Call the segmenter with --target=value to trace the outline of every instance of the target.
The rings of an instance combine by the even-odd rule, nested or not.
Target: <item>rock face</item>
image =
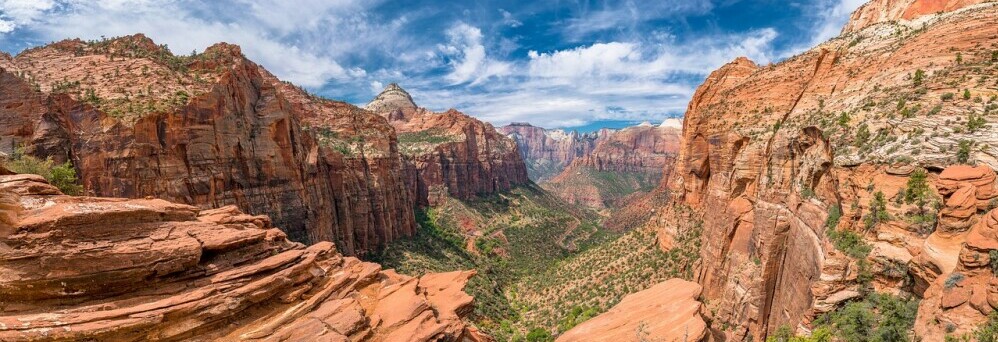
[[[680,279],[671,279],[642,291],[627,295],[616,305],[605,313],[582,323],[559,336],[557,341],[642,341],[646,339],[666,341],[706,341],[708,333],[707,326],[701,313],[703,305],[697,300],[702,290],[700,285]]]
[[[379,265],[340,255],[330,241],[307,246],[291,241],[264,216],[245,215],[233,206],[207,210],[157,199],[127,199],[65,196],[35,175],[0,176],[0,245],[0,319],[0,341],[78,341],[82,340],[121,341],[238,341],[357,341],[433,341],[483,338],[462,322],[461,316],[469,312],[473,299],[461,290],[474,272],[455,272],[412,278],[381,269]]]
[[[911,21],[927,15],[954,11],[971,6],[992,1],[994,0],[873,0],[863,5],[852,14],[849,23],[843,28],[843,33],[851,33],[879,23],[902,20]]]
[[[414,233],[413,202],[404,183],[406,175],[391,127],[382,117],[344,103],[320,99],[277,79],[261,67],[243,57],[238,46],[219,43],[192,57],[176,57],[143,36],[139,35],[97,42],[69,40],[26,51],[12,59],[0,58],[0,152],[10,153],[21,145],[27,154],[72,162],[90,195],[139,198],[149,195],[206,209],[234,205],[249,213],[269,215],[295,241],[334,241],[344,254],[359,254],[379,248],[388,241]]]
[[[460,199],[470,199],[476,196],[490,194],[509,189],[516,185],[530,182],[525,165],[513,140],[501,134],[491,125],[452,109],[442,113],[435,113],[415,105],[412,101],[411,96],[396,84],[391,84],[366,107],[386,117],[398,134],[399,148],[410,168],[408,182],[412,191],[411,195],[420,205],[433,205],[441,201],[445,195]]]
[[[576,159],[558,175],[543,185],[548,190],[570,203],[580,204],[595,208],[618,207],[629,201],[627,197],[639,192],[648,192],[661,182],[662,177],[670,174],[679,148],[680,130],[672,127],[654,126],[647,124],[601,134],[601,138],[591,153]]]
[[[611,135],[613,130],[605,129],[596,132],[580,134],[576,131],[566,132],[560,129],[550,130],[530,125],[529,123],[513,123],[499,128],[500,132],[512,138],[518,146],[521,156],[527,165],[528,173],[531,179],[538,183],[542,183],[559,174],[575,160],[588,155],[593,152],[601,138]]]
[[[663,217],[674,224],[686,218],[669,214],[691,210],[703,220],[701,263],[694,279],[704,287],[703,298],[716,313],[712,322],[733,327],[726,332],[728,340],[761,340],[783,324],[804,333],[816,315],[829,311],[868,288],[887,293],[911,292],[925,297],[923,306],[941,302],[934,287],[962,266],[962,246],[973,227],[980,227],[980,210],[987,208],[993,195],[996,147],[990,113],[998,106],[994,96],[994,52],[998,3],[981,4],[912,21],[866,20],[874,5],[904,6],[900,12],[890,9],[883,13],[903,13],[922,1],[875,1],[856,12],[844,35],[776,65],[760,66],[742,57],[713,72],[697,90],[687,109],[678,157],[673,173],[665,180],[673,201]],[[829,229],[858,233],[873,251],[859,259],[866,259],[874,276],[869,283],[860,282],[858,251],[839,251],[828,234]],[[906,200],[909,179],[919,167],[928,170],[927,189],[916,196],[927,204]],[[957,325],[966,331],[982,320],[979,314],[969,315],[948,309]],[[960,310],[965,291],[946,299],[944,307]],[[951,164],[979,164],[950,171]],[[926,333],[924,340],[941,340],[940,336]],[[914,286],[904,286],[906,276],[912,277]]]

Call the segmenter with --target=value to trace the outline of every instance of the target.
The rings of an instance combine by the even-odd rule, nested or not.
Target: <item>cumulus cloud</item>
[[[19,26],[28,25],[32,24],[47,11],[52,9],[56,5],[54,0],[0,0],[0,33],[7,33],[12,31]]]
[[[480,29],[462,22],[460,22],[447,30],[448,43],[440,46],[441,51],[452,58],[450,64],[454,69],[444,77],[453,85],[465,83],[478,84],[492,77],[501,77],[509,74],[511,67],[509,63],[495,60],[487,56],[485,47],[482,42],[483,35]]]
[[[94,39],[141,32],[181,54],[223,41],[240,45],[247,56],[280,77],[332,98],[363,104],[390,82],[398,82],[408,90],[418,103],[436,111],[454,107],[497,124],[523,120],[550,127],[571,127],[597,120],[659,121],[682,113],[691,94],[707,73],[741,55],[762,64],[777,61],[836,34],[848,15],[863,0],[820,0],[803,4],[810,29],[791,33],[800,46],[777,46],[789,31],[760,24],[758,29],[685,31],[657,23],[675,18],[708,15],[720,6],[734,3],[703,0],[667,0],[641,4],[632,0],[598,3],[528,3],[502,9],[449,3],[401,8],[383,0],[224,0],[205,2],[182,0],[0,0],[0,48],[8,52],[66,38]],[[523,26],[550,30],[523,35]]]

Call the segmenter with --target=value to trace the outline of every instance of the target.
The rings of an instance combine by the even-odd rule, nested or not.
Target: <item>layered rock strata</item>
[[[637,340],[686,341],[708,341],[708,328],[701,311],[704,306],[698,300],[702,288],[698,284],[680,279],[671,279],[645,290],[627,295],[616,305],[606,312],[582,323],[559,336],[556,341],[562,342],[573,341],[633,341]]]
[[[994,3],[972,4],[950,12],[917,16],[917,20],[893,20],[895,14],[868,20],[872,6],[889,6],[877,12],[904,13],[923,1],[875,1],[857,11],[843,35],[778,64],[761,66],[741,57],[710,74],[695,93],[687,109],[676,168],[666,182],[673,201],[656,221],[677,223],[685,217],[671,215],[689,208],[703,220],[703,245],[696,281],[704,287],[703,297],[717,313],[713,321],[727,327],[728,340],[762,340],[781,325],[806,334],[813,318],[869,291],[925,296],[923,307],[940,298],[933,288],[962,266],[962,246],[993,198],[996,137],[990,133],[993,119],[987,115],[998,107],[994,88],[998,6]],[[983,320],[979,313],[951,317],[965,333]],[[863,245],[850,245],[832,237],[847,231],[859,235]],[[909,184],[920,169],[927,170],[927,191]],[[938,340],[936,333],[920,332],[926,340]],[[951,170],[957,164],[979,165]]]
[[[510,189],[516,185],[530,183],[526,168],[514,141],[498,132],[493,126],[453,109],[440,113],[435,113],[415,105],[410,95],[394,82],[365,107],[386,117],[397,133],[400,151],[411,168],[408,180],[413,197],[420,205],[433,205],[440,202],[445,195],[460,199],[469,199],[481,195],[487,195]]]
[[[500,132],[508,136],[515,141],[519,149],[521,156],[527,165],[529,177],[537,183],[542,183],[559,174],[575,160],[591,154],[598,144],[600,140],[612,134],[612,130],[606,129],[589,133],[568,132],[559,129],[549,130],[526,123],[513,123],[499,128]]]
[[[194,56],[176,56],[141,35],[94,42],[70,40],[28,50],[12,58],[0,58],[0,151],[10,154],[20,147],[27,154],[73,163],[89,195],[139,198],[151,196],[211,209],[235,204],[246,212],[269,215],[295,241],[334,241],[345,254],[358,254],[377,249],[388,241],[414,233],[413,202],[404,183],[406,175],[391,127],[384,118],[344,103],[321,99],[275,78],[260,66],[244,58],[237,46],[219,43]]]
[[[35,175],[0,175],[0,261],[0,341],[78,341],[82,340],[121,341],[402,341],[475,340],[485,338],[463,323],[461,317],[470,311],[473,299],[461,290],[474,272],[459,271],[413,278],[382,269],[379,265],[340,255],[332,243],[322,242],[309,246],[293,242],[265,216],[246,215],[233,206],[207,210],[157,199],[130,199],[65,196]]]

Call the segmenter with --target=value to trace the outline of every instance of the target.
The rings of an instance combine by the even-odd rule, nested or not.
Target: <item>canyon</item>
[[[392,82],[364,106],[323,98],[282,80],[245,57],[239,47],[221,42],[190,56],[178,56],[141,34],[96,41],[67,40],[0,57],[0,341],[124,340],[411,341],[868,341],[992,341],[998,326],[998,135],[993,133],[998,102],[998,2],[978,0],[872,0],[854,11],[838,36],[777,63],[762,65],[741,56],[710,73],[692,95],[682,119],[588,132],[544,128],[521,122],[498,127],[455,109],[437,112],[418,106],[409,92]]]

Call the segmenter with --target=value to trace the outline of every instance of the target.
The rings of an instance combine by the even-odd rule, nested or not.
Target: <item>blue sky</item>
[[[66,38],[96,39],[142,32],[179,54],[202,49],[220,40],[241,45],[246,55],[280,77],[327,97],[363,105],[388,83],[397,82],[409,91],[419,105],[440,111],[453,107],[498,125],[522,120],[546,127],[577,127],[603,121],[657,121],[681,115],[692,93],[710,71],[741,55],[762,64],[779,61],[837,35],[850,14],[863,0],[759,1],[739,0],[579,1],[451,1],[425,0],[405,1],[351,0],[255,1],[241,0],[199,1],[177,0],[0,0],[0,50],[14,54],[31,47]]]

